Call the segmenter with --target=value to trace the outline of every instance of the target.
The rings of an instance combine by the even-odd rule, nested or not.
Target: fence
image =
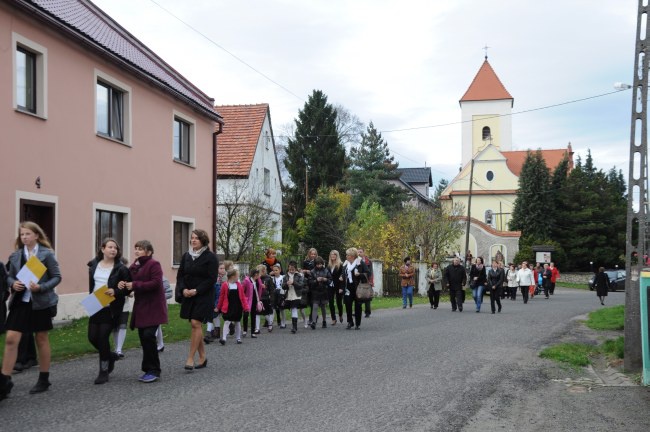
[[[383,296],[402,297],[401,284],[401,279],[398,269],[383,269],[382,273],[383,279],[382,277],[383,285],[382,284],[383,291]],[[415,285],[416,289],[419,285],[419,276],[420,272],[418,268],[416,268],[415,277]]]

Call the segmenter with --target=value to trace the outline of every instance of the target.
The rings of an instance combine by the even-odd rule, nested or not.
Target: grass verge
[[[624,330],[625,308],[624,304],[612,307],[602,308],[590,313],[587,321],[585,321],[585,325],[595,330]]]
[[[562,343],[547,348],[541,351],[539,355],[543,358],[547,358],[556,361],[569,364],[569,365],[579,367],[587,366],[590,362],[589,356],[597,353],[598,352],[597,348],[590,345],[575,343]]]
[[[564,282],[558,282],[557,285],[559,287],[576,289],[589,290],[589,288],[588,284]]]

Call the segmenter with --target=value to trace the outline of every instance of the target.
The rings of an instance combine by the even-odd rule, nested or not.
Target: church
[[[462,159],[460,171],[441,194],[440,200],[450,209],[459,203],[464,210],[460,219],[470,222],[469,245],[465,251],[465,234],[458,240],[455,250],[462,256],[469,252],[474,257],[483,257],[487,265],[495,258],[509,264],[518,251],[520,232],[508,229],[517,193],[519,176],[528,152],[537,149],[512,150],[512,111],[514,100],[493,69],[486,56],[484,62],[467,90],[459,101],[462,115]],[[569,157],[569,169],[573,168],[573,153],[570,142],[566,148],[542,150],[543,159],[552,172],[565,156]]]

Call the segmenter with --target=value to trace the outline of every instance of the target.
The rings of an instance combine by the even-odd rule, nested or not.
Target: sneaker
[[[146,373],[140,377],[139,380],[140,381],[144,383],[149,383],[154,382],[158,380],[158,377],[154,375],[149,373]]]
[[[315,330],[316,326],[316,322],[312,322],[309,326],[313,329],[311,330]]]
[[[242,344],[242,343],[241,339],[237,339],[236,343],[238,344]]]
[[[242,337],[244,337],[245,338],[247,334],[247,332],[245,331],[243,332],[242,333]]]
[[[125,355],[121,352],[116,352],[117,355],[119,359],[121,359],[125,358]]]
[[[257,338],[258,337],[255,333],[251,333],[251,338]]]

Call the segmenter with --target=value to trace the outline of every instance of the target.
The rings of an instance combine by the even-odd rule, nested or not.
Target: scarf
[[[483,269],[483,264],[476,264],[476,267],[479,271]]]
[[[192,258],[192,260],[196,260],[207,248],[207,246],[204,246],[197,251],[194,251],[191,247],[188,252],[189,254]]]
[[[346,270],[348,281],[348,282],[352,283],[353,281],[354,270],[356,269],[357,265],[359,265],[359,258],[358,258],[352,263],[351,264],[348,260],[346,263]]]

